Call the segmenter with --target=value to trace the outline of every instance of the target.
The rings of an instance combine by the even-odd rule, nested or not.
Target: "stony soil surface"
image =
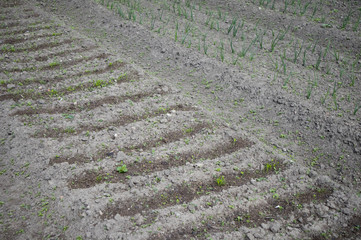
[[[361,25],[361,6],[359,1],[233,0],[228,1],[80,0],[3,0],[0,4],[0,189],[0,239],[273,239],[361,239],[361,234]]]

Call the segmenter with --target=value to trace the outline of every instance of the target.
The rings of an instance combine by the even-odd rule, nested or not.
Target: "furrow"
[[[137,72],[133,72],[135,73],[123,74],[117,79],[103,80],[98,80],[90,81],[82,83],[76,85],[72,85],[59,89],[50,89],[43,91],[36,92],[32,90],[16,91],[16,93],[12,93],[0,95],[0,101],[3,101],[11,99],[15,101],[22,99],[32,99],[47,98],[63,96],[71,94],[76,92],[88,90],[88,91],[92,91],[97,88],[101,88],[116,84],[119,84],[133,80],[135,80],[139,77]]]
[[[22,19],[37,18],[40,17],[40,14],[35,13],[30,15],[21,16],[21,20]],[[6,18],[2,18],[2,20],[18,20],[13,18],[14,17],[4,17]]]
[[[123,96],[108,96],[97,100],[93,100],[88,102],[77,105],[73,104],[65,106],[61,106],[56,108],[46,108],[34,109],[30,108],[30,109],[16,111],[16,112],[11,115],[24,115],[45,114],[58,114],[71,112],[75,112],[88,111],[96,108],[101,106],[105,104],[117,104],[124,101],[129,100],[133,102],[137,102],[147,97],[150,97],[154,95],[163,95],[169,93],[164,91],[158,92],[160,91],[152,90],[154,91],[145,92],[133,95],[127,96],[129,95]]]
[[[91,50],[98,48],[98,46],[94,45],[90,45],[92,46],[87,46],[79,48],[73,49],[68,49],[60,52],[48,54],[49,55],[39,56],[35,57],[35,60],[40,61],[46,61],[50,58],[54,57],[58,57],[65,56],[71,53],[80,53]]]
[[[15,1],[11,3],[2,3],[0,6],[0,7],[4,9],[7,8],[12,8],[22,6],[22,3],[18,2],[19,1]]]
[[[188,239],[192,238],[203,239],[207,239],[211,233],[215,233],[220,231],[225,232],[231,232],[236,230],[243,226],[251,228],[257,227],[261,227],[261,224],[271,221],[287,219],[292,215],[297,219],[301,217],[305,218],[306,216],[301,211],[302,206],[309,203],[320,204],[324,203],[333,193],[333,189],[327,186],[318,186],[317,188],[308,190],[304,192],[297,193],[289,195],[288,197],[275,199],[276,198],[269,199],[267,204],[259,206],[255,206],[246,211],[232,211],[231,213],[224,216],[212,216],[211,220],[204,225],[198,225],[198,227],[182,227],[174,231],[162,235],[158,234],[153,235],[148,239]]]
[[[125,66],[127,63],[119,61],[117,61],[112,64],[110,66],[110,64],[103,68],[99,68],[92,70],[88,70],[68,75],[62,76],[48,77],[50,78],[44,77],[31,78],[21,79],[17,79],[10,81],[5,81],[0,83],[0,85],[6,85],[10,83],[15,83],[23,86],[33,84],[42,84],[59,82],[65,80],[72,78],[86,76],[105,73],[111,71],[115,70],[118,68]],[[8,97],[6,98],[10,98],[12,97]]]
[[[264,170],[240,170],[236,172],[228,172],[220,173],[218,177],[213,177],[209,180],[193,183],[186,183],[179,185],[174,185],[169,189],[159,192],[155,195],[150,197],[144,198],[129,199],[129,201],[116,202],[115,204],[108,204],[107,208],[103,211],[104,215],[102,215],[102,219],[109,219],[118,214],[121,216],[132,216],[138,214],[142,214],[142,216],[147,216],[151,210],[173,206],[191,202],[192,201],[205,195],[210,195],[228,189],[228,188],[241,186],[248,183],[251,179],[264,178],[277,172],[283,171],[286,167],[282,162],[272,160],[274,161],[265,164]],[[207,206],[212,208],[212,203]]]
[[[0,33],[2,36],[11,35],[21,34],[29,32],[35,32],[46,29],[50,29],[52,27],[48,26],[36,26],[32,27],[28,27],[24,29],[22,29]]]
[[[174,154],[170,154],[165,158],[157,159],[153,161],[149,161],[135,162],[127,165],[127,176],[132,176],[146,175],[155,172],[184,165],[188,162],[200,161],[202,159],[215,159],[232,153],[244,148],[252,146],[253,143],[240,138],[238,139],[229,139],[226,143],[221,143],[214,147],[208,150],[189,151],[184,153]],[[110,173],[102,172],[97,172],[87,171],[86,174],[80,175],[69,181],[69,187],[73,189],[82,188],[88,188],[104,182],[120,182],[125,180],[126,176],[118,173],[115,171]],[[110,180],[109,175],[113,176]]]
[[[12,38],[4,39],[2,42],[2,44],[12,44],[24,42],[30,40],[32,40],[44,38],[49,37],[60,36],[64,33],[46,33],[48,34],[39,35],[28,37]]]
[[[47,65],[38,67],[17,68],[9,69],[0,69],[0,72],[33,72],[37,71],[37,72],[49,70],[53,70],[61,68],[63,68],[76,65],[76,64],[81,63],[85,61],[91,61],[95,59],[104,59],[110,56],[110,54],[102,53],[101,54],[97,54],[92,56],[75,59],[67,61],[59,62],[53,62]]]
[[[77,154],[71,157],[61,156],[55,157],[49,160],[49,165],[57,164],[65,162],[72,164],[76,163],[78,164],[83,163],[114,156],[120,151],[128,152],[137,151],[141,149],[144,151],[148,150],[154,147],[159,147],[163,145],[178,141],[182,138],[186,137],[190,137],[202,132],[204,129],[212,127],[208,124],[204,123],[197,123],[199,124],[192,125],[185,129],[167,132],[159,138],[154,140],[149,140],[135,146],[129,146],[125,147],[120,150],[116,149],[110,150],[112,149],[106,149],[99,151],[90,157],[82,154]]]
[[[343,224],[343,227],[335,228],[331,228],[317,234],[312,234],[311,237],[312,240],[320,240],[331,239],[335,240],[354,239],[361,239],[361,216],[359,215],[354,215],[356,216],[352,216],[350,220],[349,220]],[[338,236],[339,237],[334,237],[334,236]]]
[[[176,105],[172,106],[166,108],[149,113],[141,115],[133,115],[123,116],[113,121],[105,122],[98,123],[97,125],[82,125],[78,127],[70,128],[63,128],[59,127],[59,128],[48,129],[36,132],[32,137],[43,137],[50,138],[63,137],[67,135],[76,135],[81,133],[85,131],[100,131],[110,126],[120,126],[128,124],[137,121],[141,121],[145,119],[162,115],[170,112],[174,110],[181,111],[191,111],[195,109],[192,107],[180,105]]]
[[[0,52],[3,53],[9,52],[10,53],[27,52],[31,52],[49,48],[57,47],[63,45],[71,43],[77,40],[78,39],[65,39],[65,40],[57,42],[49,42],[41,44],[34,46],[22,48],[12,48],[6,49],[2,48]]]
[[[12,22],[14,23],[2,24],[0,25],[0,29],[6,29],[19,26],[21,23],[19,22]]]

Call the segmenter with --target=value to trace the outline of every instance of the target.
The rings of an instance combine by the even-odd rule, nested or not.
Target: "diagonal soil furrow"
[[[105,104],[117,104],[124,101],[129,100],[133,102],[137,102],[147,97],[150,97],[156,95],[164,95],[170,92],[152,90],[152,91],[139,93],[134,95],[114,96],[108,96],[97,100],[93,100],[85,103],[74,105],[76,104],[72,104],[67,106],[62,106],[55,108],[46,108],[34,109],[30,108],[25,110],[19,110],[11,115],[23,115],[46,114],[58,114],[71,112],[75,112],[88,111],[99,107]]]
[[[39,35],[27,37],[9,38],[3,40],[2,43],[5,44],[14,44],[24,42],[31,40],[39,39],[44,38],[58,36],[60,36],[64,33],[47,33],[45,34]]]
[[[284,170],[286,166],[278,161],[273,161],[270,163],[265,164],[265,166],[272,166],[261,170],[245,170],[234,172],[230,172],[222,173],[217,179],[217,177],[201,182],[186,182],[180,185],[173,186],[169,189],[159,192],[155,195],[150,197],[144,198],[129,199],[128,201],[120,201],[113,204],[108,204],[107,208],[104,211],[102,218],[107,219],[113,218],[117,213],[121,216],[132,216],[139,213],[145,216],[152,210],[162,208],[188,203],[205,195],[208,195],[220,192],[232,187],[236,187],[248,184],[251,179],[265,178],[266,177]],[[206,207],[212,207],[212,203],[206,205]],[[144,211],[148,213],[143,213]]]
[[[50,29],[51,27],[47,25],[45,26],[40,25],[42,26],[38,26],[26,27],[25,29],[21,29],[12,31],[9,31],[1,33],[2,36],[11,35],[21,34],[29,32],[30,34],[30,32],[34,32],[46,29]],[[53,29],[55,30],[58,28]]]
[[[22,23],[19,22],[12,22],[14,23],[2,24],[0,25],[0,29],[6,29],[18,26]]]
[[[135,176],[144,175],[159,171],[184,165],[188,162],[198,161],[202,159],[215,159],[232,153],[244,148],[252,146],[253,143],[240,138],[241,139],[229,139],[228,142],[219,144],[208,150],[199,150],[176,154],[169,154],[165,160],[164,158],[151,161],[135,162],[127,165],[127,176]],[[88,188],[104,182],[113,182],[111,183],[126,181],[126,177],[124,174],[120,174],[115,171],[110,173],[87,171],[87,172],[76,177],[68,182],[69,187],[73,189],[82,188]],[[113,176],[110,179],[109,176]]]
[[[43,138],[41,137],[51,138],[62,137],[68,135],[77,135],[85,131],[100,131],[110,126],[120,126],[128,124],[136,121],[140,121],[145,119],[162,115],[170,112],[174,110],[179,111],[193,111],[194,109],[193,107],[180,105],[176,105],[165,108],[160,109],[153,112],[140,115],[131,115],[119,117],[119,118],[112,121],[106,122],[98,123],[98,125],[82,125],[78,127],[70,128],[58,128],[48,129],[36,132],[33,137]]]
[[[95,49],[99,48],[97,47],[99,46],[93,45],[89,46],[85,46],[78,48],[74,49],[70,49],[64,50],[60,52],[48,54],[49,55],[39,56],[35,57],[35,60],[40,61],[46,61],[50,58],[55,57],[65,56],[71,53],[80,53]]]
[[[67,61],[59,62],[53,62],[49,64],[44,66],[34,67],[21,68],[5,69],[0,69],[0,72],[32,72],[37,71],[37,72],[49,70],[53,70],[61,68],[63,68],[76,65],[76,64],[81,63],[85,61],[91,61],[95,59],[104,59],[110,56],[110,54],[104,53],[100,53],[102,54],[97,54],[92,56],[75,59]]]
[[[255,206],[246,211],[233,211],[223,216],[214,216],[204,226],[200,225],[197,227],[183,227],[174,231],[162,235],[158,234],[154,234],[150,239],[188,239],[192,238],[203,239],[207,239],[208,234],[219,232],[229,232],[236,231],[242,226],[253,228],[256,227],[260,227],[262,223],[266,223],[270,221],[288,219],[292,214],[295,219],[310,217],[301,211],[302,206],[309,203],[320,204],[324,203],[333,193],[333,189],[327,186],[319,186],[315,189],[311,189],[304,192],[293,194],[285,198],[273,199],[268,200],[268,204],[259,206]]]
[[[50,159],[49,165],[57,164],[65,162],[72,164],[77,163],[77,164],[104,158],[107,157],[116,155],[117,152],[122,151],[127,152],[136,151],[141,149],[145,151],[150,149],[154,147],[158,147],[167,144],[180,140],[181,138],[193,136],[201,132],[205,129],[210,127],[210,125],[205,123],[199,123],[195,125],[192,125],[186,129],[168,132],[163,135],[158,139],[153,140],[149,140],[139,145],[126,147],[120,150],[116,149],[117,150],[103,150],[98,152],[94,154],[91,158],[81,154],[78,154],[72,157],[63,157],[61,156]]]
[[[169,132],[164,135],[158,139],[156,140],[150,140],[134,146],[125,147],[120,150],[126,153],[130,153],[133,151],[140,151],[138,150],[146,151],[152,149],[152,148],[162,146],[162,145],[171,143],[181,139],[182,138],[188,136],[193,136],[198,133],[200,133],[203,129],[212,127],[209,124],[205,123],[201,123],[191,126],[184,130],[180,130]]]
[[[88,76],[91,75],[100,74],[115,70],[124,66],[128,63],[120,61],[117,61],[112,64],[108,64],[106,67],[102,68],[97,68],[93,70],[87,70],[63,76],[58,76],[46,78],[46,77],[29,78],[23,79],[17,79],[10,81],[8,81],[0,82],[0,85],[5,85],[13,82],[23,86],[23,85],[38,84],[42,84],[59,82],[65,80],[76,77]],[[13,99],[13,98],[9,96],[7,97],[3,97],[3,99]],[[8,94],[11,95],[15,95],[13,94]],[[19,98],[14,97],[17,99]]]
[[[334,240],[353,239],[361,239],[361,217],[360,215],[356,215],[351,217],[351,219],[347,221],[344,225],[346,225],[346,228],[345,226],[337,228],[332,228],[328,229],[323,232],[318,234],[311,237],[312,240],[323,240],[330,239]]]
[[[40,17],[40,14],[34,13],[33,14],[22,16],[21,19],[37,18]],[[1,19],[4,20],[17,20],[12,17],[5,17]]]
[[[360,1],[232,0],[157,1],[95,0],[0,0],[0,191],[6,193],[0,195],[0,239],[255,239],[361,239],[361,161],[361,137],[360,60],[361,20]]]
[[[41,44],[34,46],[26,47],[22,48],[18,48],[2,49],[0,51],[2,53],[11,52],[9,53],[27,52],[32,52],[44,49],[56,47],[74,42],[75,41],[79,39],[65,39],[65,40],[53,42],[49,42]]]
[[[11,2],[7,1],[4,1],[4,2],[0,4],[0,7],[4,9],[7,8],[12,8],[22,6],[23,4],[18,1],[14,0],[16,1]]]
[[[5,94],[0,96],[0,101],[3,101],[11,99],[15,101],[22,99],[32,99],[47,98],[63,96],[71,94],[80,91],[92,91],[97,88],[101,88],[116,84],[120,84],[128,81],[137,80],[139,76],[137,72],[132,72],[128,74],[123,74],[116,79],[104,80],[95,80],[90,82],[86,82],[75,85],[71,85],[60,89],[47,89],[49,90],[35,92],[34,90],[21,91],[21,90],[17,91],[14,93]]]

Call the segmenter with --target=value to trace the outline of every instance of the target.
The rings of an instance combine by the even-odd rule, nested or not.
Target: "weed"
[[[230,42],[230,46],[232,54],[236,51],[234,49],[233,46],[233,40],[231,37],[229,41]]]
[[[353,31],[356,32],[358,30],[361,19],[361,8],[359,8],[359,13],[357,19],[352,28]]]
[[[217,185],[220,186],[224,186],[226,184],[225,177],[223,176],[221,176],[217,178],[216,181]]]
[[[297,42],[294,46],[294,54],[293,63],[296,63],[299,56],[302,51],[303,47],[303,44],[299,44],[298,40]]]
[[[351,17],[355,11],[351,9],[349,9],[346,16],[343,18],[340,28],[343,29],[345,29],[348,24],[350,21]]]
[[[313,1],[308,1],[310,2],[306,2],[302,9],[301,8],[300,15],[303,16],[304,15],[307,10],[307,9],[310,5],[312,2]]]
[[[285,36],[288,32],[290,28],[291,25],[289,25],[285,30],[281,31],[280,30],[276,36],[275,35],[273,31],[272,29],[272,36],[274,36],[274,38],[273,38],[271,43],[271,47],[270,51],[273,52],[275,48],[279,41],[283,40]],[[288,0],[284,1],[287,2],[287,1]]]
[[[282,12],[285,13],[286,12],[289,5],[289,0],[284,0],[284,8]]]
[[[243,46],[241,50],[238,54],[239,57],[245,57],[247,53],[251,48],[257,40],[258,39],[257,35],[248,46],[246,45]]]
[[[222,63],[224,60],[224,44],[222,40],[220,43],[220,48],[219,46],[220,51],[220,55]]]
[[[177,42],[178,36],[178,22],[176,22],[175,36],[175,42]]]
[[[309,99],[310,99],[312,92],[313,88],[318,85],[316,84],[318,83],[316,74],[314,72],[314,79],[313,81],[309,80],[309,84],[307,90],[306,98]]]
[[[116,170],[120,173],[124,173],[128,172],[127,166],[124,164],[122,166],[118,166]]]
[[[337,92],[342,86],[342,82],[341,81],[337,81],[335,78],[334,82],[332,94],[333,97],[335,97]]]
[[[361,100],[359,103],[355,102],[355,107],[354,108],[353,115],[357,115],[355,114],[357,113],[360,108],[361,110]]]
[[[322,49],[319,53],[315,66],[315,69],[318,70],[319,70],[319,68],[322,58]]]

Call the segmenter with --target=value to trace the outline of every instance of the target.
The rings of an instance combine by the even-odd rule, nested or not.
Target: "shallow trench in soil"
[[[6,0],[0,3],[0,189],[0,239],[298,239],[359,239],[361,235],[361,101],[360,92],[361,6],[358,1],[312,1],[308,3],[299,1],[216,1],[70,0],[64,1]]]

